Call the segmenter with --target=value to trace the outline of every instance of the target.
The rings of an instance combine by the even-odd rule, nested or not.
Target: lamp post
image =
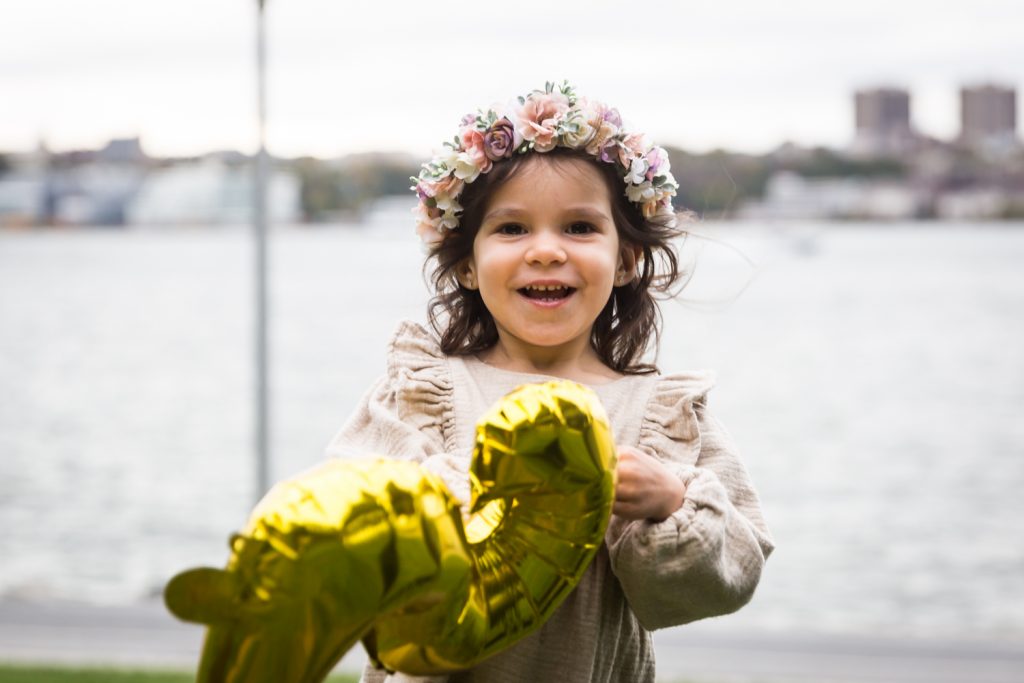
[[[258,7],[257,26],[257,96],[259,149],[256,156],[253,201],[253,213],[256,248],[255,278],[256,288],[255,352],[256,372],[255,443],[257,464],[256,471],[256,501],[261,498],[269,487],[269,426],[267,287],[267,241],[268,223],[266,194],[267,190],[269,161],[265,143],[266,115],[266,95],[265,74],[266,56],[264,11],[266,0],[257,0]]]

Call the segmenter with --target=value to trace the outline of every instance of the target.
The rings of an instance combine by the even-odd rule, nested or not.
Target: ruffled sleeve
[[[638,448],[660,459],[687,487],[682,507],[662,522],[613,520],[608,539],[611,564],[640,623],[649,630],[676,625],[737,610],[751,598],[773,545],[763,519],[757,494],[728,434],[707,411],[707,394],[714,382],[710,372],[661,377],[651,396],[639,432]]]
[[[437,450],[453,450],[455,438],[455,413],[453,405],[453,382],[447,359],[433,336],[423,326],[405,320],[398,328],[389,346],[387,369],[388,378],[395,395],[395,401],[398,415],[405,422],[418,430],[438,435]]]
[[[361,400],[359,405],[326,448],[329,457],[362,457],[381,456],[416,459],[428,453],[443,451],[448,441],[447,434],[454,419],[452,404],[452,384],[444,356],[423,328],[411,322],[402,322],[390,342],[387,357],[387,373],[375,382]]]
[[[386,457],[412,460],[421,463],[424,468],[441,476],[452,493],[466,506],[470,494],[467,472],[470,453],[458,453],[453,398],[454,387],[447,358],[432,335],[421,325],[407,321],[400,324],[389,344],[386,374],[375,382],[362,399],[359,406],[327,446],[327,457]]]

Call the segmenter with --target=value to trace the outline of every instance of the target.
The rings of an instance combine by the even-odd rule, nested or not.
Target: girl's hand
[[[682,481],[671,472],[657,459],[629,446],[619,446],[618,455],[616,495],[612,513],[629,520],[647,519],[657,522],[662,521],[680,508],[684,500],[686,488]]]

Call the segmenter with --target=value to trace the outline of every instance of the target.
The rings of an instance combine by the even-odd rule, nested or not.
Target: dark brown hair
[[[489,173],[481,175],[462,192],[460,202],[464,207],[459,226],[432,247],[424,271],[435,263],[430,275],[435,294],[428,304],[429,321],[440,338],[440,348],[448,355],[471,355],[491,348],[498,340],[496,325],[479,292],[463,287],[455,277],[459,267],[472,256],[474,242],[491,196],[520,170],[527,160],[536,157],[556,162],[572,159],[585,161],[598,170],[608,189],[614,221],[621,245],[639,247],[642,253],[635,278],[625,285],[614,287],[607,303],[594,322],[591,333],[591,345],[602,361],[613,370],[626,374],[649,374],[657,371],[656,365],[641,362],[653,339],[655,352],[660,337],[661,317],[655,295],[670,296],[676,292],[680,276],[678,258],[671,240],[685,233],[662,218],[645,219],[638,206],[625,196],[625,183],[617,164],[600,162],[585,153],[564,148],[557,148],[549,152],[519,155],[510,160],[496,163]]]

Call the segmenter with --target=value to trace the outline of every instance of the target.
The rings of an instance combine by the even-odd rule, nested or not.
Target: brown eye
[[[522,225],[513,223],[506,223],[498,227],[497,232],[501,234],[512,235],[520,235],[524,233],[525,229]]]
[[[595,227],[592,224],[584,222],[577,222],[569,225],[569,232],[572,234],[587,234],[595,231]]]

